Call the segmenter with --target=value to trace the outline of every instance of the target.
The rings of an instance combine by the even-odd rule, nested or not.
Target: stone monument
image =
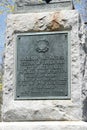
[[[49,12],[53,11],[57,11],[63,9],[64,10],[68,10],[72,8],[73,6],[72,5],[72,1],[70,0],[54,0],[48,1],[50,0],[16,0],[15,9],[15,13],[19,13],[30,12],[46,12],[44,11],[48,12],[51,11]],[[47,3],[46,1],[47,1],[49,2]]]
[[[2,120],[4,122],[0,127],[2,127],[2,130],[26,130],[24,129],[31,130],[45,130],[43,129],[54,130],[56,129],[61,130],[83,130],[81,129],[87,130],[87,124],[84,122],[87,121],[87,107],[86,84],[85,80],[86,76],[86,57],[85,48],[86,50],[85,42],[85,38],[84,25],[81,23],[79,15],[77,11],[72,9],[72,0],[52,0],[47,3],[45,0],[16,0],[15,5],[15,10],[14,14],[9,15],[7,19],[7,27],[6,40],[4,64],[4,69],[3,86],[4,84],[3,93]],[[9,122],[11,123],[4,123]]]

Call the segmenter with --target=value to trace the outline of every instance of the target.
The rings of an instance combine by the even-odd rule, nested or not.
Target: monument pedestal
[[[38,13],[16,14],[12,14],[8,16],[7,23],[7,40],[5,53],[4,68],[4,75],[3,108],[3,114],[2,116],[4,121],[36,121],[40,120],[51,121],[71,121],[75,121],[82,120],[83,110],[82,110],[81,79],[82,75],[80,71],[81,67],[80,60],[80,53],[79,46],[80,48],[79,33],[79,26],[80,28],[79,20],[79,16],[78,12],[74,10],[69,11],[65,11],[52,12]],[[44,87],[43,83],[46,83]],[[54,89],[58,87],[60,89]],[[47,50],[44,52],[42,51]],[[37,42],[40,41],[40,45],[39,42]]]
[[[37,130],[35,129],[40,130],[87,130],[87,123],[81,121],[73,122],[75,121],[69,122],[71,121],[66,122],[68,121],[62,122],[63,121],[59,122],[55,121],[57,122],[54,122],[50,121],[52,122],[46,121],[44,122],[18,122],[4,123],[0,123],[0,130]]]
[[[83,85],[84,76],[87,78],[86,72],[85,74],[86,66],[85,57],[86,55],[84,50],[86,49],[84,45],[85,37],[83,30],[81,26],[79,15],[77,11],[73,10],[61,10],[57,9],[49,10],[45,12],[44,11],[40,12],[39,11],[36,5],[32,5],[37,8],[37,14],[35,11],[31,13],[22,13],[12,14],[8,16],[7,23],[7,28],[6,43],[4,65],[4,71],[3,86],[4,84],[3,93],[3,100],[2,119],[4,122],[0,124],[1,130],[37,130],[82,130],[87,130],[87,124],[81,121],[87,121],[87,106],[86,102],[87,97],[86,93],[86,86],[85,81]],[[21,1],[17,0],[16,4],[20,13],[19,8],[23,7],[24,10],[27,3],[30,9],[31,5],[30,1]],[[58,0],[53,0],[45,7],[54,5],[54,3],[58,4]],[[41,6],[43,6],[44,2],[43,0]],[[67,2],[71,3],[71,0],[67,1]],[[37,4],[39,4],[37,0]]]

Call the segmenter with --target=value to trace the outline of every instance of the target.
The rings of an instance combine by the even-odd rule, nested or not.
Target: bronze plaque
[[[69,52],[68,37],[68,32],[45,32],[43,33],[39,33],[21,34],[17,35],[16,52],[16,77],[15,75],[16,80],[16,84],[15,99],[66,99],[70,98],[70,94],[69,73]]]

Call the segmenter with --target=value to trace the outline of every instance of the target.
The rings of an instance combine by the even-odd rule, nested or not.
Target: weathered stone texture
[[[40,130],[87,130],[87,123],[83,122],[21,122],[15,123],[16,122],[12,123],[1,123],[0,126],[0,130],[16,130],[14,129],[19,130],[26,130],[24,129],[29,130],[37,130],[35,129]]]
[[[47,11],[45,12],[51,11],[63,9],[72,9],[72,0],[53,0],[48,3],[50,4],[47,4],[45,0],[16,0],[15,3],[15,12],[23,13],[24,12],[40,12]]]
[[[46,1],[44,0],[15,0],[15,3],[19,5],[19,6],[28,5],[34,5],[41,4],[45,3],[46,5]],[[48,3],[52,3],[65,2],[72,2],[72,0],[52,0]]]
[[[81,63],[80,61],[81,64],[81,68],[82,78],[82,94],[83,108],[83,120],[86,121],[87,121],[87,30],[85,25],[83,23],[83,26],[81,26],[80,33],[79,37],[80,35],[80,57],[81,61],[80,59]]]
[[[81,76],[80,67],[81,69],[80,62],[80,44],[78,35],[79,31],[79,16],[77,12],[75,11],[62,11],[58,12],[42,13],[17,14],[9,15],[7,21],[7,37],[5,50],[4,69],[4,78],[3,83],[4,81],[3,98],[3,120],[6,121],[19,121],[40,120],[50,120],[48,121],[55,120],[65,121],[70,120],[82,120],[82,114],[81,85]],[[71,100],[24,100],[18,101],[20,100],[14,100],[15,88],[15,68],[14,70],[15,62],[15,51],[16,37],[15,37],[17,33],[39,32],[56,31],[64,31],[66,30],[70,31],[71,36],[70,37],[71,50],[71,57],[70,55],[71,60],[71,64],[70,68],[71,74]]]

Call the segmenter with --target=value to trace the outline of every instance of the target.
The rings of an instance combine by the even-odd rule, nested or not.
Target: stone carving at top
[[[16,2],[15,2],[17,4],[17,6],[23,6],[24,5],[46,4],[47,3],[65,2],[65,1],[69,1],[69,0],[16,0]],[[71,0],[70,1],[71,1]]]
[[[36,12],[39,11],[37,12],[45,11],[45,12],[50,10],[51,11],[57,10],[60,9],[72,9],[72,0],[15,0],[15,12],[17,13],[18,12],[22,13],[25,12],[23,13],[28,12]]]
[[[27,5],[31,5],[42,4],[49,3],[49,2],[53,0],[17,0],[16,0],[16,4],[19,6]],[[56,0],[54,0],[52,1],[56,2]]]

